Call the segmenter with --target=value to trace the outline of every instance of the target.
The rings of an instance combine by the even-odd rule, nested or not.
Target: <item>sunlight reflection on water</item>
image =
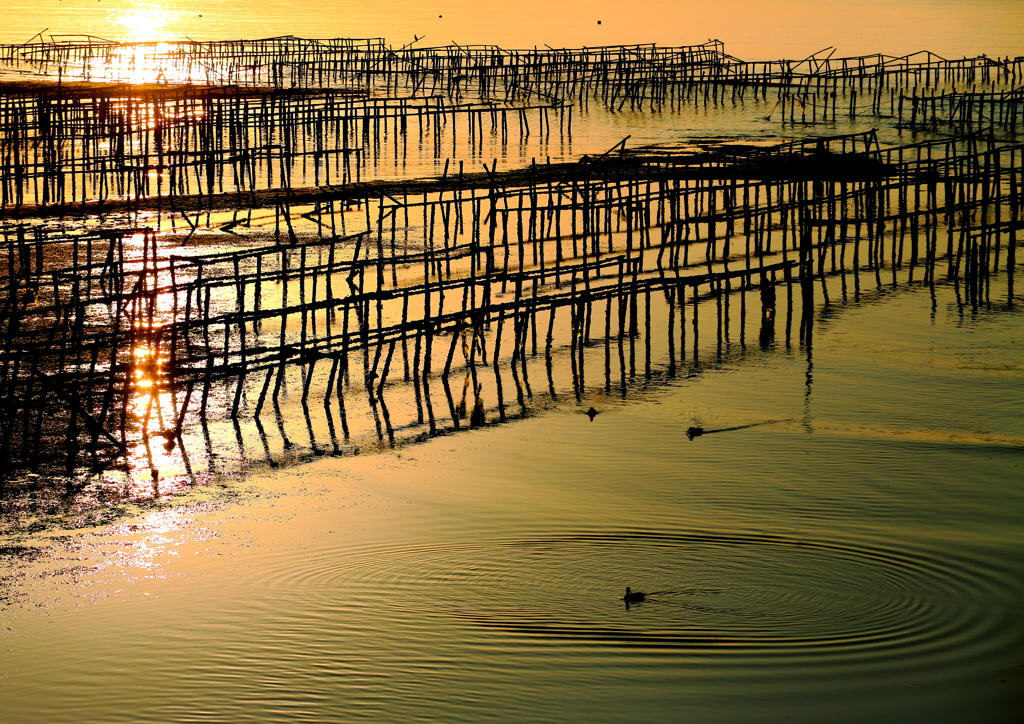
[[[157,41],[165,38],[167,34],[167,26],[180,14],[160,4],[150,4],[145,6],[119,11],[115,17],[117,21],[126,31],[126,36],[124,40],[131,42],[146,42]]]
[[[134,327],[128,361],[135,386],[125,408],[143,437],[129,452],[130,469],[107,480],[125,492],[111,516],[139,512],[139,517],[77,535],[56,531],[3,544],[11,563],[0,602],[11,622],[0,635],[5,712],[24,724],[67,722],[270,721],[696,721],[961,722],[978,710],[991,722],[1015,722],[1013,691],[1021,691],[1021,582],[1015,566],[1021,520],[1021,309],[993,302],[993,317],[966,308],[951,284],[932,290],[895,278],[873,297],[835,298],[815,313],[815,347],[732,339],[716,359],[705,349],[685,379],[657,378],[615,391],[590,389],[578,403],[564,390],[505,425],[481,397],[496,394],[468,374],[454,380],[460,404],[483,417],[473,432],[406,444],[387,455],[325,455],[298,400],[296,375],[270,435],[250,423],[190,419],[193,448],[208,477],[193,476],[181,445],[174,447],[178,401],[165,385],[168,355],[158,334],[174,313],[167,295],[152,297],[151,313]],[[132,40],[153,41],[176,23],[176,13],[154,4],[118,16]],[[109,76],[154,81],[147,54],[162,52],[157,44],[112,56]],[[679,136],[684,121],[657,119],[638,135]],[[648,589],[649,601],[627,608],[619,598],[625,585]],[[714,114],[686,118],[687,129],[722,129]],[[232,487],[225,480],[274,465],[278,471]],[[186,477],[213,484],[172,501]],[[161,272],[140,280],[141,292],[170,282]],[[286,284],[266,287],[265,304],[280,302]],[[144,234],[127,244],[135,258],[144,254]],[[629,131],[645,122],[639,115],[616,121]],[[745,134],[763,114],[756,108],[738,131]],[[688,439],[688,425],[706,425],[707,434]],[[991,282],[997,296],[1007,286],[997,273]],[[226,386],[210,395],[222,410]],[[318,418],[315,433],[325,440],[327,423]],[[368,409],[355,421],[373,427]]]
[[[681,711],[702,722],[791,721],[808,712],[831,722],[903,721],[926,712],[930,722],[959,722],[971,707],[986,711],[988,722],[1013,722],[1012,689],[1024,631],[1019,614],[1020,580],[1005,553],[1019,524],[1021,493],[1010,472],[1019,461],[1020,420],[1012,414],[1020,395],[988,396],[984,360],[1017,361],[1020,351],[1005,344],[1021,328],[1020,314],[962,328],[956,316],[929,326],[927,295],[919,290],[834,314],[816,338],[812,435],[796,424],[765,425],[687,440],[681,433],[696,415],[713,431],[757,419],[797,418],[804,407],[804,358],[773,353],[652,391],[633,403],[588,397],[602,412],[592,422],[572,405],[537,418],[406,448],[397,455],[329,459],[254,480],[251,496],[223,509],[202,506],[150,513],[79,542],[49,563],[68,572],[25,581],[27,594],[59,611],[69,593],[97,603],[74,617],[55,616],[56,628],[19,655],[16,702],[48,698],[44,709],[18,708],[19,722],[70,721],[84,700],[110,721],[163,722],[189,718],[199,706],[208,718],[237,721],[361,719],[475,721],[621,721],[618,714],[643,710],[648,721],[677,721]],[[976,373],[921,363],[921,350],[936,347],[975,359]],[[648,590],[649,600],[627,610],[619,599],[624,584]],[[928,405],[936,380],[948,380],[946,405]],[[15,611],[16,636],[34,636],[34,621]],[[59,692],[46,684],[57,660],[62,674]],[[940,439],[942,431],[976,436],[964,443]],[[980,417],[956,421],[969,399]],[[904,367],[916,359],[917,375],[909,380]],[[74,584],[49,599],[62,579]]]

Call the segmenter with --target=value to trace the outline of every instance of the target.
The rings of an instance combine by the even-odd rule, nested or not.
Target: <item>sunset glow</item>
[[[1020,531],[1024,529],[1024,307],[1021,289],[1024,155],[1024,0],[595,0],[584,2],[425,0],[4,0],[0,61],[0,719],[21,724],[362,722],[537,724],[1018,723],[1024,682]]]
[[[116,22],[124,29],[125,35],[121,40],[134,43],[143,42],[154,42],[165,38],[167,25],[174,19],[177,13],[156,5],[149,5],[118,12],[116,16]]]

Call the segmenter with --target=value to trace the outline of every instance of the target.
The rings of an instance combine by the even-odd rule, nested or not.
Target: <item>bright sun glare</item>
[[[167,58],[168,45],[162,41],[167,40],[169,27],[180,13],[166,8],[157,3],[148,3],[116,12],[113,16],[113,21],[124,29],[118,39],[125,43],[141,43],[146,45],[126,45],[110,55],[105,73],[111,80],[134,83],[187,82],[191,80],[187,70],[183,71]]]
[[[165,27],[172,16],[171,12],[157,6],[144,6],[120,12],[116,18],[117,22],[127,30],[125,40],[129,42],[148,42],[162,39]]]

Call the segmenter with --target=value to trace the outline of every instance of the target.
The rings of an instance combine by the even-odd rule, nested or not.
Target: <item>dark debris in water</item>
[[[0,558],[14,558],[27,561],[34,560],[39,557],[42,553],[41,549],[35,546],[13,545],[0,546]]]

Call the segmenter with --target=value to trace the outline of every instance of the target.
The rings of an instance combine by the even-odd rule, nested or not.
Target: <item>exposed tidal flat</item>
[[[291,38],[157,52],[190,72],[211,52],[250,84],[243,93],[185,86],[8,96],[2,230],[5,246],[0,589],[0,719],[25,724],[135,722],[940,722],[1016,723],[1024,706],[1024,474],[1024,323],[1019,304],[1021,58],[831,58],[746,64],[720,46],[519,51],[454,46],[397,53]],[[38,39],[30,51],[59,75],[136,73],[153,47]],[[622,600],[626,586],[646,593],[639,603]]]

